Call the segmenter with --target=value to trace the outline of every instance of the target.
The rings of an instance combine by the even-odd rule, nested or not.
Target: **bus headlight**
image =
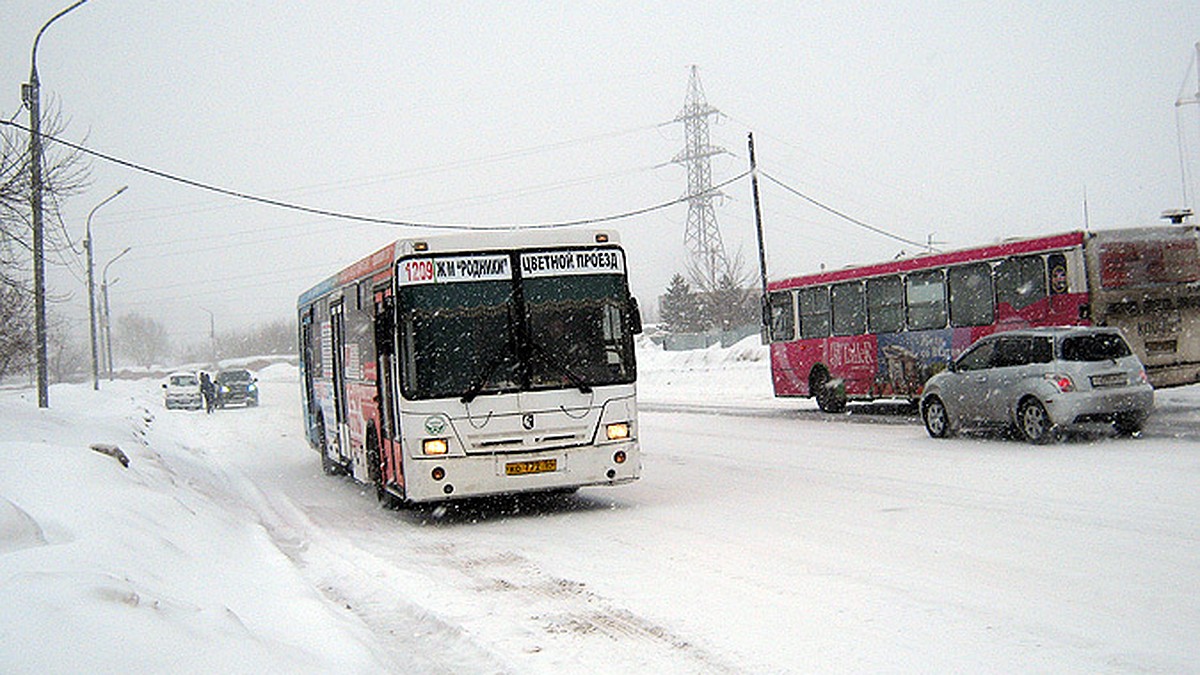
[[[446,439],[442,438],[424,439],[422,447],[424,454],[429,455],[445,455],[448,451],[448,444]]]
[[[629,422],[619,422],[606,425],[606,438],[610,441],[615,441],[628,439],[630,435]]]

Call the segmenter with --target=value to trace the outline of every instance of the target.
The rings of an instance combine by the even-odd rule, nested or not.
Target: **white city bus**
[[[624,253],[613,232],[477,233],[396,241],[301,294],[298,303],[301,377],[309,443],[321,454],[323,470],[374,486],[380,500],[391,505],[530,491],[571,491],[587,485],[614,485],[636,480],[640,473],[633,336],[642,330],[636,301],[629,293]]]

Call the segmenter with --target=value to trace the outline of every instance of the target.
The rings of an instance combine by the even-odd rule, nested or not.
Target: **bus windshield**
[[[635,365],[625,277],[621,273],[532,276],[521,280],[520,294],[513,278],[465,282],[402,285],[399,290],[400,334],[402,342],[402,390],[409,400],[458,397],[467,402],[482,394],[575,387],[585,392],[596,386],[635,382]]]
[[[530,385],[533,389],[583,385],[587,387],[634,382],[631,333],[624,319],[625,296],[624,277],[612,273],[559,277],[540,277],[523,280],[525,314],[530,338]]]
[[[487,394],[518,388],[514,327],[509,317],[513,287],[511,281],[482,281],[477,282],[407,286],[401,291],[402,330],[404,374],[402,378],[405,395],[411,399],[421,399],[460,396],[473,389]]]

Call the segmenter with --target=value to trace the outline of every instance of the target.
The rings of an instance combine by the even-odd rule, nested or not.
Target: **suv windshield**
[[[1061,352],[1063,360],[1069,361],[1092,362],[1118,359],[1129,356],[1131,351],[1127,344],[1119,334],[1113,333],[1096,333],[1064,337],[1062,341]]]
[[[218,374],[216,378],[217,382],[222,384],[231,382],[248,381],[252,379],[252,378],[249,372],[245,370],[237,370],[233,371],[224,371]]]

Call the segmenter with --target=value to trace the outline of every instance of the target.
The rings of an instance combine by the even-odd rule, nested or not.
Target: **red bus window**
[[[904,298],[903,285],[899,276],[871,279],[866,282],[868,328],[871,333],[886,333],[902,331],[904,326]]]
[[[946,324],[945,284],[941,269],[909,274],[906,280],[906,295],[908,311],[907,322],[909,330],[922,330],[944,328]]]
[[[994,322],[994,298],[991,267],[987,262],[950,268],[947,273],[951,325],[957,327],[989,325]]]
[[[829,336],[830,332],[829,298],[828,287],[817,287],[815,288],[800,289],[798,296],[800,315],[801,338],[816,338]]]

